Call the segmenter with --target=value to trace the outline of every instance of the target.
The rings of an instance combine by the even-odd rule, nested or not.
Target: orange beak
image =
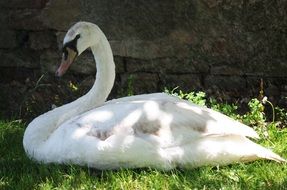
[[[68,69],[70,66],[74,61],[77,55],[77,54],[78,53],[73,50],[69,48],[67,48],[67,56],[66,56],[63,54],[61,63],[55,74],[56,76],[60,77],[65,74],[65,73]]]

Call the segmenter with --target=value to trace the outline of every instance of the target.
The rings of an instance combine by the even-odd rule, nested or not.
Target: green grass
[[[188,170],[183,170],[161,171],[147,168],[141,169],[123,169],[115,171],[102,171],[71,165],[66,166],[53,164],[46,165],[37,163],[26,157],[22,145],[22,141],[25,125],[18,122],[5,122],[1,121],[0,126],[0,189],[287,189],[287,164],[280,164],[268,161],[258,161],[246,164],[237,164],[221,167],[204,167]],[[259,143],[271,148],[276,152],[287,158],[287,149],[286,145],[287,139],[287,129],[279,130],[271,126],[268,130],[269,135],[268,139],[262,139]]]

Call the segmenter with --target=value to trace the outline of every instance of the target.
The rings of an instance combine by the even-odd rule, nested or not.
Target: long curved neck
[[[95,107],[102,103],[105,102],[113,86],[115,78],[115,65],[114,63],[112,51],[109,43],[103,33],[100,41],[97,46],[92,46],[91,49],[94,55],[94,57],[96,61],[97,72],[96,76],[96,80],[92,88],[88,93],[90,99],[88,103],[92,103]]]
[[[114,62],[111,48],[108,41],[103,33],[101,33],[102,36],[96,46],[91,47],[93,53],[96,61],[97,71],[96,77],[96,81],[93,86],[88,93],[74,101],[70,103],[57,108],[46,113],[34,119],[28,126],[25,132],[23,141],[24,147],[27,153],[31,155],[35,156],[36,149],[47,140],[53,131],[59,126],[66,121],[76,116],[100,105],[104,103],[110,92],[113,86],[115,77],[115,66]]]

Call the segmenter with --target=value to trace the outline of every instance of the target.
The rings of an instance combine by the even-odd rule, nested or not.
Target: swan
[[[269,150],[253,142],[248,138],[258,138],[258,134],[251,128],[220,113],[164,93],[147,94],[121,98],[108,101],[106,100],[113,86],[115,78],[115,68],[112,51],[108,41],[101,29],[95,24],[87,22],[78,22],[69,29],[63,40],[63,55],[61,64],[56,72],[56,76],[62,76],[77,57],[86,49],[90,48],[95,58],[97,70],[96,81],[88,93],[73,102],[54,109],[35,118],[26,128],[23,139],[23,144],[26,154],[34,160],[44,163],[78,164],[99,169],[106,169],[150,167],[167,170],[177,167],[186,168],[192,168],[207,165],[213,166],[230,164],[238,162],[247,162],[259,159],[266,159],[281,162],[286,162],[283,158]]]

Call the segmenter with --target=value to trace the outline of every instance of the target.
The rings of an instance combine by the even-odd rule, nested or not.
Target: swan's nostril
[[[59,70],[58,68],[56,72],[55,73],[56,78],[57,77],[61,77],[63,75]]]
[[[60,75],[58,71],[58,69],[55,73],[56,78],[57,77],[61,77],[58,75]]]

